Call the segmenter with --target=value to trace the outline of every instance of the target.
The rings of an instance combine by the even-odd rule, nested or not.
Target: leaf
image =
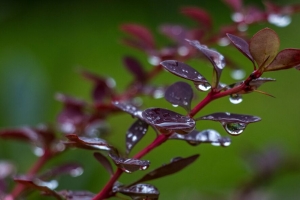
[[[217,131],[210,129],[209,129],[201,131],[195,130],[185,135],[178,134],[176,133],[173,134],[168,138],[173,139],[184,140],[188,142],[190,144],[194,146],[198,145],[202,143],[209,143],[215,146],[220,146],[220,145],[224,147],[229,146],[231,142],[230,138],[226,137],[222,137]]]
[[[150,31],[145,27],[141,25],[135,24],[124,24],[121,26],[121,30],[133,36],[135,39],[136,40],[143,44],[143,46],[149,50],[152,49],[152,50],[155,49],[155,43],[152,35]]]
[[[193,81],[195,85],[205,85],[209,86],[209,84],[207,80],[198,72],[195,69],[188,65],[181,62],[179,62],[175,60],[166,60],[160,63],[166,70],[167,70],[173,74],[174,74],[182,78]]]
[[[125,112],[126,112],[130,114],[135,117],[141,118],[141,110],[140,110],[135,106],[130,103],[117,101],[112,102],[113,105],[118,108]]]
[[[190,85],[184,82],[177,82],[169,86],[165,92],[165,99],[169,102],[174,105],[178,105],[189,111],[191,110],[191,102],[193,98],[193,91]]]
[[[187,40],[189,43],[205,55],[212,64],[214,68],[214,72],[212,84],[211,83],[212,88],[216,88],[218,85],[222,70],[224,69],[225,65],[225,59],[223,55],[216,51],[208,48],[204,45],[202,45],[196,40]]]
[[[160,28],[159,27],[161,33],[167,36],[176,42],[180,44],[185,44],[185,39],[188,38],[188,31],[183,27],[179,25],[163,24],[165,25],[161,25]]]
[[[199,26],[204,26],[207,31],[211,30],[212,26],[212,22],[211,18],[208,13],[204,10],[200,8],[196,7],[184,7],[180,9],[183,14],[193,19],[199,23],[201,25]]]
[[[265,70],[266,71],[271,71],[282,70],[291,68],[296,67],[300,65],[300,49],[285,49],[281,51],[280,51],[275,58],[272,63],[267,66]]]
[[[146,160],[142,160],[130,158],[126,158],[120,157],[116,151],[110,151],[109,155],[117,166],[122,170],[127,173],[131,173],[136,171],[139,170],[145,170],[149,167],[150,163],[150,161]]]
[[[259,31],[251,38],[249,46],[250,52],[253,58],[256,62],[259,68],[264,71],[264,68],[268,66],[273,60],[276,56],[280,45],[280,41],[276,32],[271,29],[267,28],[265,28]]]
[[[249,59],[250,59],[253,64],[254,62],[254,61],[249,49],[249,45],[248,42],[241,38],[237,36],[227,33],[226,36],[227,34],[227,36],[235,47]]]
[[[193,130],[195,126],[195,122],[192,118],[178,114],[178,113],[166,109],[160,108],[149,108],[142,112],[142,115],[145,121],[149,124],[155,127],[163,133],[169,134],[173,131],[176,131],[180,133],[185,134]]]
[[[166,176],[176,173],[180,171],[186,167],[194,162],[199,156],[199,154],[197,154],[189,157],[177,159],[173,159],[169,164],[162,165],[162,166],[148,173],[138,180],[131,184],[129,185],[133,185],[138,183],[145,182],[156,179]]]
[[[141,82],[145,82],[146,78],[146,73],[143,68],[141,64],[134,58],[129,56],[127,56],[123,58],[123,62],[125,66],[134,76],[137,81]]]
[[[80,176],[83,172],[83,169],[81,165],[77,163],[68,163],[57,166],[45,172],[41,175],[39,175],[39,178],[43,180],[47,180],[55,178],[57,176],[64,174],[68,174],[74,177]]]
[[[63,200],[92,200],[95,195],[95,194],[92,193],[88,191],[74,191],[68,190],[65,190],[57,192],[65,199]]]
[[[0,138],[5,139],[12,139],[26,141],[33,142],[37,142],[39,139],[37,132],[32,129],[33,128],[28,127],[24,127],[22,128],[8,129],[4,129],[0,130]]]
[[[62,198],[57,192],[53,191],[55,190],[53,189],[57,187],[57,182],[53,180],[54,181],[45,182],[41,180],[36,178],[32,179],[27,177],[16,177],[18,178],[14,178],[14,181],[20,184],[22,184],[28,187],[30,187],[40,191],[47,195],[50,195],[54,197],[59,200],[62,200]]]
[[[148,184],[137,184],[129,187],[122,187],[118,188],[117,192],[121,193],[128,196],[132,197],[132,199],[137,200],[157,200],[159,196],[159,192],[157,188],[155,186]]]
[[[99,138],[95,138],[79,137],[75,134],[69,134],[65,136],[71,141],[77,145],[74,146],[78,145],[78,147],[84,147],[92,149],[103,150],[107,150],[107,151],[112,149],[113,147],[108,144],[105,140]]]
[[[98,152],[96,152],[93,154],[94,156],[102,165],[108,172],[112,177],[113,174],[113,169],[111,164],[109,160],[102,154]]]
[[[139,119],[135,121],[128,130],[126,134],[126,153],[129,154],[131,150],[143,137],[146,133],[148,129],[148,124],[145,122]]]

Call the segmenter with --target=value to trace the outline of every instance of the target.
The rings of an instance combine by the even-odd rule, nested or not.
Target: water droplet
[[[224,38],[220,38],[218,42],[219,45],[222,46],[228,46],[230,44],[230,40],[226,37],[222,37]]]
[[[154,91],[153,96],[156,100],[157,99],[164,97],[164,91],[160,89],[158,89]]]
[[[225,141],[227,142],[222,142],[221,145],[225,147],[232,145],[231,144],[231,142],[229,141]]]
[[[148,62],[152,65],[155,66],[160,65],[158,64],[162,61],[161,60],[158,56],[151,56],[148,58]]]
[[[182,159],[182,157],[175,157],[173,158],[172,158],[170,162],[174,162],[178,161]]]
[[[239,24],[238,26],[238,30],[242,32],[244,32],[248,30],[248,25],[246,24]]]
[[[34,155],[37,155],[35,156],[40,157],[44,155],[44,149],[40,147],[34,147],[33,150]]]
[[[275,14],[270,14],[269,16],[268,14],[268,19],[269,23],[273,24],[279,27],[284,27],[288,26],[291,22],[291,17],[287,15]]]
[[[234,104],[238,104],[242,102],[243,100],[241,95],[239,94],[231,94],[229,98],[230,102]]]
[[[238,70],[232,70],[231,73],[231,77],[236,80],[240,80],[244,78],[246,74],[245,71],[241,69],[236,69]]]
[[[47,187],[52,190],[53,190],[58,187],[58,182],[55,180],[48,181],[48,182],[40,180],[41,179],[37,179],[33,180],[34,183],[39,186]]]
[[[221,145],[220,142],[211,142],[211,145],[216,146],[220,146]]]
[[[137,136],[133,136],[132,139],[133,143],[134,142],[137,140]]]
[[[178,105],[174,104],[171,105],[174,107],[178,107]]]
[[[238,135],[242,133],[246,127],[247,124],[245,123],[224,123],[224,127],[227,132],[232,135]]]
[[[231,17],[234,22],[242,22],[244,19],[244,15],[242,13],[236,12],[234,13],[233,13]]]
[[[70,171],[70,175],[73,177],[77,177],[83,174],[84,170],[80,167],[77,168]]]
[[[144,170],[148,169],[149,166],[147,165],[143,166],[142,167],[141,165],[140,170]]]
[[[197,88],[201,91],[207,91],[212,88],[211,87],[209,84],[209,83],[199,83],[201,84],[197,84]]]
[[[183,46],[179,47],[177,50],[179,55],[182,56],[187,56],[189,52],[189,49],[187,47]]]
[[[128,173],[132,173],[132,172],[126,169],[122,169],[124,172]]]
[[[75,125],[72,123],[66,122],[62,124],[61,124],[60,128],[62,132],[67,133],[73,133],[76,129]]]
[[[188,102],[186,101],[181,102],[183,103],[183,105],[187,106],[188,104]]]
[[[106,83],[108,87],[112,88],[116,87],[116,81],[112,78],[110,77],[106,79]]]

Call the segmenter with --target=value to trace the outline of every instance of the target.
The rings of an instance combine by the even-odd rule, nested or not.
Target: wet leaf
[[[54,181],[45,182],[41,180],[36,178],[32,179],[27,177],[16,177],[18,178],[14,178],[14,181],[20,184],[22,184],[28,187],[30,187],[40,191],[47,195],[53,196],[54,197],[59,200],[62,200],[62,197],[56,192],[53,190],[57,187],[58,183],[57,182],[53,180]]]
[[[251,54],[253,58],[256,62],[259,68],[262,70],[270,64],[276,56],[279,49],[280,43],[278,36],[275,31],[271,30],[273,29],[266,28],[259,31],[252,37],[250,41],[249,48]]]
[[[188,117],[166,109],[160,108],[150,108],[143,111],[142,115],[145,121],[149,124],[155,127],[163,133],[169,134],[173,131],[175,131],[179,133],[185,134],[193,130],[195,126],[195,121],[191,118]]]
[[[68,190],[65,190],[57,192],[65,199],[63,200],[92,200],[95,195],[95,194],[92,193],[88,191],[74,191]]]
[[[179,62],[175,60],[167,60],[160,63],[165,69],[174,74],[185,79],[193,81],[196,86],[205,86],[209,88],[206,90],[210,89],[208,81],[198,72],[195,69],[188,65],[181,62]]]
[[[231,142],[230,138],[226,137],[222,137],[217,131],[210,129],[209,129],[201,131],[195,130],[185,135],[183,135],[175,133],[171,135],[170,139],[174,139],[183,140],[187,141],[188,143],[194,146],[203,143],[209,143],[215,146],[221,146],[225,147],[230,145],[232,143]]]
[[[198,22],[201,27],[203,27],[204,26],[207,31],[210,31],[212,27],[212,22],[211,18],[208,13],[204,10],[200,8],[196,7],[184,7],[180,9],[183,14],[193,19]]]
[[[126,153],[129,154],[131,150],[143,137],[146,133],[148,129],[148,124],[145,122],[139,119],[138,120],[134,122],[130,128],[128,130],[126,134]]]
[[[39,178],[43,180],[47,180],[52,179],[60,175],[64,174],[68,174],[74,177],[81,175],[83,173],[83,169],[81,165],[77,163],[68,163],[57,166],[45,172],[41,175],[39,175]]]
[[[140,110],[135,106],[130,103],[117,101],[115,101],[111,103],[113,104],[113,105],[118,108],[125,112],[126,112],[130,114],[135,117],[141,118],[141,113],[142,111]]]
[[[223,113],[219,112],[220,113],[215,113],[201,117],[195,120],[209,120],[218,121],[222,124],[224,128],[229,134],[233,135],[237,135],[241,134],[249,123],[252,123],[257,122],[261,120],[262,119],[256,116],[228,113],[228,112]]]
[[[241,38],[237,36],[231,34],[227,34],[227,36],[236,48],[248,58],[254,63],[254,61],[251,54],[249,49],[249,45],[248,42]]]
[[[98,152],[96,152],[95,151],[94,156],[102,165],[108,172],[112,177],[113,174],[113,169],[111,164],[109,160],[102,154]]]
[[[119,155],[116,151],[110,151],[109,155],[117,166],[125,172],[127,173],[131,173],[136,171],[139,170],[145,170],[149,167],[150,163],[150,161],[146,160],[142,160],[130,158],[124,158]]]
[[[216,88],[218,86],[221,73],[225,66],[225,59],[223,55],[216,51],[208,48],[207,46],[203,45],[202,45],[196,40],[187,40],[189,43],[205,55],[212,64],[214,68],[214,72],[212,84],[211,83],[212,88]]]
[[[146,78],[146,73],[143,68],[141,64],[135,58],[128,56],[127,56],[123,58],[123,62],[125,66],[134,76],[137,81],[141,82],[145,82]]]
[[[197,154],[189,157],[177,159],[173,159],[173,161],[168,164],[166,164],[148,173],[138,180],[131,184],[132,185],[139,183],[148,181],[160,178],[166,176],[176,173],[180,171],[186,167],[194,162],[199,156],[199,154]]]
[[[184,82],[177,82],[169,86],[165,92],[165,99],[169,102],[174,105],[178,105],[182,107],[188,111],[190,111],[191,107],[191,102],[193,98],[193,91],[190,85]]]
[[[300,49],[285,49],[281,51],[280,51],[275,58],[271,64],[266,67],[265,71],[271,71],[282,70],[291,68],[296,67],[300,65]]]
[[[132,197],[132,199],[137,200],[157,200],[159,196],[159,192],[157,188],[155,186],[148,184],[137,184],[129,187],[123,187],[119,188],[117,192],[121,193],[128,196]]]
[[[80,147],[82,146],[85,147],[93,149],[102,150],[111,150],[112,146],[111,146],[104,140],[99,138],[95,138],[79,137],[75,134],[69,134],[65,136],[72,142],[76,144]]]
[[[155,43],[152,35],[150,31],[145,27],[141,25],[135,24],[124,24],[121,26],[121,30],[133,36],[135,40],[147,49],[149,50],[152,49],[152,50],[155,49]]]
[[[256,90],[258,88],[263,84],[267,82],[271,82],[276,80],[275,79],[269,78],[259,77],[261,78],[254,79],[249,83],[249,87],[250,86],[252,90]]]

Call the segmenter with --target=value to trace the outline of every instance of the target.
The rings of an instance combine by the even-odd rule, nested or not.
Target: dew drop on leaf
[[[223,125],[225,129],[229,134],[234,135],[238,135],[242,133],[246,127],[246,123],[224,123],[224,125]]]
[[[171,105],[174,107],[178,107],[178,105],[174,104]]]
[[[238,104],[242,102],[243,100],[241,95],[239,94],[231,94],[229,98],[230,102],[233,104]]]
[[[207,90],[211,89],[211,85],[210,85],[207,83],[194,83],[197,85],[197,89],[201,91],[209,91]]]

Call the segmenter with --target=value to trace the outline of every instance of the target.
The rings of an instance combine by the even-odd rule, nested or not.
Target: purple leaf
[[[188,65],[181,62],[179,62],[175,60],[167,60],[160,63],[165,69],[174,74],[185,79],[193,81],[196,86],[198,86],[197,89],[204,90],[206,90],[205,91],[210,89],[210,86],[207,80],[198,72],[195,69]]]
[[[141,25],[135,24],[124,24],[121,26],[121,30],[133,36],[135,40],[143,46],[148,50],[152,50],[155,49],[155,43],[152,35],[150,31],[145,27]]]
[[[22,141],[37,142],[39,139],[39,137],[36,131],[29,127],[22,127],[24,128],[8,129],[4,129],[0,130],[0,138],[7,139],[24,140]]]
[[[62,200],[62,197],[56,192],[54,190],[57,186],[58,183],[54,180],[47,182],[45,182],[39,179],[35,178],[21,177],[16,177],[18,178],[14,178],[14,181],[20,184],[22,184],[28,187],[30,187],[40,191],[47,195],[50,195],[54,197],[59,200]]]
[[[64,174],[68,174],[74,177],[76,177],[82,174],[83,173],[83,169],[81,165],[76,163],[68,163],[58,166],[54,167],[54,168],[49,170],[41,175],[39,175],[39,178],[43,180],[48,180],[60,175]]]
[[[65,136],[72,142],[76,144],[74,145],[80,147],[84,148],[85,147],[89,149],[106,150],[111,150],[112,146],[111,146],[104,140],[99,138],[95,138],[79,137],[75,134],[69,134]]]
[[[236,48],[242,53],[249,59],[250,59],[253,64],[254,62],[254,61],[251,54],[249,48],[249,46],[248,42],[241,38],[231,34],[227,34],[227,36]]]
[[[220,113],[215,113],[201,117],[195,120],[209,120],[218,121],[222,124],[224,128],[229,134],[233,135],[237,135],[241,134],[249,123],[252,123],[257,122],[261,120],[262,119],[256,116],[246,115],[236,114],[225,112],[226,113],[218,112]]]
[[[187,141],[188,143],[194,146],[203,143],[209,143],[215,146],[220,146],[220,145],[224,147],[229,146],[231,142],[230,138],[226,137],[222,137],[217,131],[211,129],[207,129],[207,130],[200,131],[194,130],[191,132],[185,135],[183,135],[175,133],[171,135],[170,139],[174,139],[183,140]]]
[[[208,48],[204,45],[202,45],[196,40],[187,40],[189,43],[204,54],[212,64],[214,68],[213,80],[211,86],[212,84],[212,88],[216,88],[218,85],[222,70],[224,69],[225,65],[225,59],[223,55],[216,51]]]
[[[251,54],[253,58],[256,62],[260,70],[264,71],[264,68],[268,66],[273,60],[276,56],[280,45],[280,42],[278,36],[275,31],[271,30],[273,29],[266,28],[259,31],[252,37],[250,41],[249,48]]]
[[[195,121],[191,118],[188,117],[166,109],[160,108],[150,108],[143,111],[142,115],[145,121],[149,124],[153,126],[163,133],[169,134],[173,131],[175,131],[179,133],[185,134],[193,130],[195,126]]]
[[[212,27],[212,22],[211,18],[208,13],[204,10],[200,8],[196,7],[184,7],[180,9],[183,14],[193,19],[198,22],[200,26],[204,26],[207,31],[210,31]]]
[[[125,112],[126,112],[130,114],[135,117],[141,118],[141,113],[142,111],[140,110],[135,106],[130,103],[117,101],[115,101],[111,103],[113,104],[113,105],[118,108]]]
[[[113,169],[111,164],[109,160],[102,154],[98,152],[96,152],[95,151],[94,156],[102,165],[108,172],[112,177],[113,174]]]
[[[174,159],[168,164],[166,164],[152,171],[145,175],[140,179],[131,184],[132,185],[139,183],[148,181],[160,178],[166,176],[176,173],[180,171],[186,167],[194,162],[199,156],[199,154],[197,154],[186,158]]]
[[[120,157],[116,151],[110,151],[109,155],[117,166],[122,170],[127,173],[131,173],[136,171],[139,170],[145,170],[149,167],[150,163],[150,161],[146,160],[142,160],[127,158]]]
[[[145,122],[139,119],[138,120],[134,122],[128,130],[126,134],[126,153],[129,154],[131,150],[143,137],[146,133],[148,129],[148,124]]]
[[[139,81],[140,82],[145,82],[146,80],[146,73],[143,68],[141,64],[134,58],[132,57],[127,56],[123,58],[123,62],[126,68],[134,75],[135,79]]]
[[[157,188],[152,185],[148,184],[138,184],[128,187],[121,187],[116,191],[118,192],[131,197],[136,200],[157,200],[159,196],[159,192]]]
[[[65,190],[57,192],[65,199],[63,200],[92,200],[95,195],[95,194],[92,193],[88,191],[74,191],[68,190]]]
[[[273,71],[287,69],[299,66],[300,64],[300,49],[285,49],[281,51],[280,51],[275,58],[272,63],[271,63],[266,67],[265,71]]]
[[[191,107],[191,102],[193,98],[193,91],[190,85],[184,82],[177,82],[169,86],[165,92],[165,98],[166,100],[174,105],[178,105],[182,107],[188,111],[190,111]]]

